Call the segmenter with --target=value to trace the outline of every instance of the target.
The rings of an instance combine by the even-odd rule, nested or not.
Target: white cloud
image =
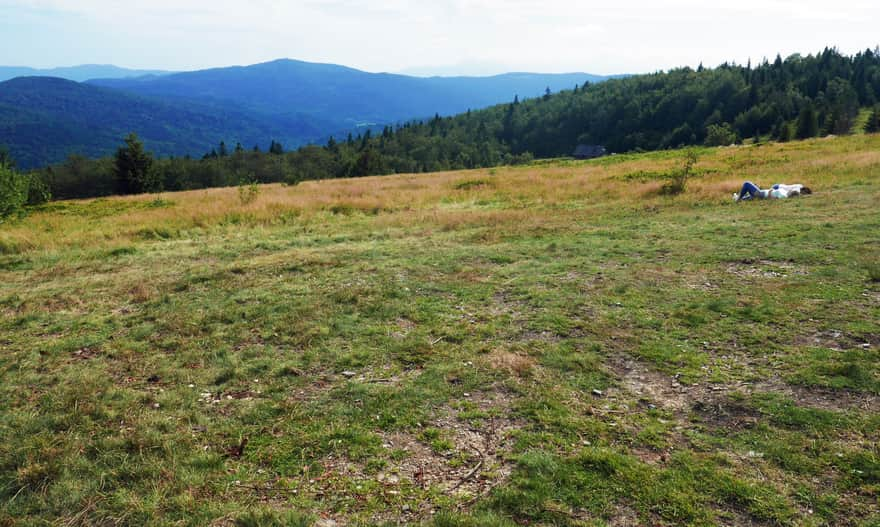
[[[810,53],[835,44],[848,53],[876,45],[880,39],[875,27],[880,10],[876,1],[844,0],[833,3],[814,0],[740,0],[733,2],[619,0],[599,2],[560,0],[441,0],[420,2],[401,0],[302,0],[298,1],[162,0],[141,3],[101,0],[0,0],[0,27],[19,24],[17,34],[45,33],[45,44],[23,50],[11,40],[16,31],[0,31],[0,63],[23,61],[43,65],[58,64],[61,59],[77,62],[113,62],[129,66],[185,69],[200,67],[251,63],[281,57],[340,63],[375,71],[388,71],[454,64],[485,65],[487,74],[494,64],[508,69],[610,73],[648,71],[701,62],[711,66],[727,60],[741,61],[795,52]],[[56,36],[44,30],[62,18],[66,23]]]

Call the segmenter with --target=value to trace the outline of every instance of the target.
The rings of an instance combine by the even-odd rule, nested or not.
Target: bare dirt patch
[[[765,393],[770,392],[779,394],[794,401],[800,406],[832,411],[848,411],[865,410],[875,412],[880,411],[880,397],[874,394],[841,389],[832,389],[823,387],[792,385],[787,383],[779,377],[774,377],[751,386],[752,392]]]
[[[416,328],[416,323],[406,318],[398,318],[395,322],[395,329],[391,332],[391,336],[397,339],[402,339],[406,337],[412,330]]]
[[[383,367],[359,372],[343,372],[342,377],[357,382],[371,384],[375,384],[396,386],[401,384],[405,381],[410,381],[420,376],[424,371],[420,368],[414,368],[395,372],[394,368],[388,364]]]
[[[416,430],[378,432],[386,449],[401,454],[392,456],[380,471],[371,473],[363,463],[352,461],[344,456],[330,454],[322,462],[325,478],[335,479],[342,477],[358,482],[372,480],[381,484],[386,494],[395,496],[415,493],[423,495],[438,494],[460,499],[459,509],[464,509],[508,479],[514,468],[509,456],[512,446],[514,432],[524,426],[524,421],[510,416],[510,397],[502,392],[472,393],[464,400],[437,409],[435,418]],[[417,506],[408,505],[398,510],[388,510],[386,519],[403,519],[411,522],[427,517],[438,508],[431,499],[425,499]],[[441,438],[450,446],[447,450],[430,443],[423,430],[439,430]]]
[[[96,347],[84,347],[77,350],[72,353],[72,358],[75,360],[90,360],[98,357],[101,353],[100,349]]]
[[[524,302],[515,298],[512,294],[506,291],[501,291],[493,295],[493,304],[489,311],[492,316],[508,315],[515,319],[519,318],[525,313],[529,311],[528,305]]]
[[[644,522],[634,508],[628,505],[618,504],[615,508],[614,514],[609,518],[608,523],[609,527],[639,527],[646,524]]]
[[[795,275],[799,275],[803,276],[808,274],[805,268],[790,262],[782,261],[766,260],[762,259],[760,260],[746,260],[729,263],[726,268],[727,272],[736,276],[743,278],[777,279],[784,278]]]
[[[683,413],[689,410],[695,400],[699,399],[699,394],[692,388],[681,385],[675,378],[652,369],[639,360],[626,356],[617,356],[611,359],[611,368],[620,380],[622,389],[636,397],[640,403],[650,406],[661,408],[679,414]],[[615,397],[617,390],[613,389],[609,391],[609,397]]]
[[[757,383],[739,382],[731,384],[708,384],[686,385],[679,383],[676,378],[655,370],[638,360],[627,356],[616,356],[611,363],[611,367],[620,380],[622,389],[636,397],[642,406],[661,408],[683,418],[692,412],[708,423],[734,429],[754,426],[762,416],[756,410],[732,394],[747,396],[764,393],[774,393],[792,400],[799,406],[832,411],[880,410],[880,397],[869,393],[788,384],[781,378],[776,376]],[[609,397],[615,397],[615,390],[609,390]]]
[[[331,390],[335,387],[336,378],[328,374],[309,376],[310,382],[309,383],[292,389],[288,399],[289,402],[300,403],[304,403],[316,400]]]
[[[837,351],[859,348],[864,349],[868,349],[874,346],[880,345],[880,335],[870,335],[860,336],[849,334],[839,330],[833,329],[815,332],[810,335],[802,335],[795,338],[794,343],[799,346],[803,346],[822,347]]]

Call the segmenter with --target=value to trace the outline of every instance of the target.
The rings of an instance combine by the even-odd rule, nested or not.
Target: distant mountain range
[[[63,160],[70,153],[98,156],[112,154],[124,135],[133,130],[144,139],[147,147],[161,155],[201,155],[223,140],[231,146],[240,141],[244,146],[267,145],[273,138],[289,148],[342,135],[366,126],[379,126],[441,115],[451,115],[500,103],[542,95],[546,89],[557,91],[590,82],[599,82],[606,78],[585,73],[555,74],[513,73],[489,77],[442,77],[420,78],[393,74],[365,72],[343,66],[280,60],[251,66],[222,68],[171,74],[156,72],[138,76],[136,70],[121,70],[125,78],[94,78],[83,83],[43,77],[24,77],[0,83],[0,145],[6,145],[22,167],[29,168]]]
[[[272,139],[292,141],[298,137],[313,137],[321,133],[321,128],[305,119],[293,120],[280,116],[256,116],[233,106],[226,108],[206,105],[195,102],[147,98],[120,91],[50,77],[22,77],[0,83],[0,145],[6,145],[20,168],[32,168],[63,160],[70,154],[75,153],[90,157],[100,157],[114,152],[124,136],[133,131],[144,139],[147,147],[159,155],[201,155],[224,139],[232,147],[237,141],[250,146],[267,143]]]
[[[422,78],[383,73],[370,73],[337,65],[312,63],[290,60],[280,60],[246,67],[233,67],[182,73],[147,79],[110,79],[89,81],[91,84],[117,89],[141,95],[204,101],[220,105],[235,105],[262,113],[281,114],[307,114],[327,123],[331,130],[349,128],[367,123],[386,123],[438,114],[450,115],[511,100],[517,95],[524,97],[539,96],[546,88],[556,91],[589,81],[596,82],[605,78],[584,73],[562,74],[513,73],[489,77],[438,77]]]
[[[138,70],[123,68],[112,65],[79,65],[68,67],[62,67],[47,69],[37,69],[28,67],[6,66],[0,66],[0,82],[22,76],[38,76],[55,77],[80,82],[91,79],[104,78],[126,78],[163,75],[171,72],[160,70]]]

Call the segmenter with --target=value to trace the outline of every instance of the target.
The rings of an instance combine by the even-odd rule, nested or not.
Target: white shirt
[[[769,190],[767,198],[774,199],[782,199],[795,196],[800,195],[803,185],[799,184],[788,185],[786,184],[778,184]]]

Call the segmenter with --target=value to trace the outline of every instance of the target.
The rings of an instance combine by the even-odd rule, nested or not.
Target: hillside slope
[[[298,137],[319,134],[320,128],[307,120],[281,117],[271,118],[258,118],[233,108],[225,109],[175,101],[165,101],[132,95],[117,91],[55,78],[39,77],[20,77],[0,84],[0,144],[8,147],[20,167],[29,168],[63,160],[68,155],[74,153],[91,157],[111,155],[124,136],[133,131],[143,138],[149,149],[160,155],[201,155],[225,139],[232,147],[238,140],[249,147],[258,144],[265,146],[270,139],[293,142]]]
[[[109,154],[124,135],[133,130],[146,138],[148,147],[160,155],[201,155],[222,140],[232,145],[238,140],[248,147],[276,140],[291,148],[313,141],[324,142],[331,134],[344,135],[360,126],[392,123],[439,114],[453,114],[513,99],[517,94],[535,96],[547,89],[556,90],[603,78],[586,74],[549,75],[518,73],[485,78],[420,78],[364,72],[340,66],[283,60],[251,66],[215,69],[167,75],[92,80],[82,88],[56,81],[17,78],[0,84],[0,128],[0,145],[6,144],[22,167],[29,168],[58,162],[71,152],[93,157]],[[77,70],[79,77],[101,73],[125,75],[124,71],[98,67]],[[28,70],[6,72],[17,76]]]
[[[78,82],[100,78],[127,78],[162,75],[170,72],[159,70],[140,70],[123,68],[112,65],[90,65],[73,66],[43,69],[14,66],[0,66],[0,82],[23,76],[37,76],[61,78]]]
[[[659,195],[662,175],[683,165],[685,152],[673,151],[495,169],[260,186],[249,202],[237,188],[51,203],[0,229],[0,506],[0,524],[332,525],[520,526],[524,525],[871,526],[880,522],[880,264],[880,134],[791,143],[701,150],[688,191],[676,198]],[[742,181],[808,183],[814,195],[779,201],[731,202]]]
[[[514,73],[490,77],[443,77],[421,78],[382,73],[370,73],[337,65],[312,63],[285,59],[251,66],[222,68],[174,74],[153,79],[130,79],[92,80],[94,84],[146,95],[180,98],[205,102],[213,101],[219,105],[231,104],[263,113],[276,113],[284,115],[303,113],[331,124],[340,130],[366,123],[393,123],[397,121],[431,116],[435,114],[450,115],[512,100],[515,96],[534,97],[543,94],[546,88],[556,91],[589,82],[601,81],[603,77],[583,73],[561,74]]]

